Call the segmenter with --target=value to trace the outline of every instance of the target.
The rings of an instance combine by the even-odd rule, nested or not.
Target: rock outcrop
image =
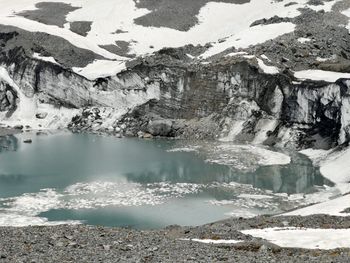
[[[253,46],[237,49],[233,46],[212,56],[202,57],[213,43],[202,46],[189,45],[178,48],[165,48],[155,53],[127,61],[125,70],[116,75],[90,80],[78,74],[74,68],[86,67],[98,59],[106,59],[90,50],[79,48],[62,38],[37,32],[30,32],[11,26],[0,26],[0,67],[7,70],[10,80],[0,79],[0,109],[7,121],[25,99],[33,99],[33,118],[46,124],[51,123],[52,116],[48,107],[39,109],[41,105],[49,105],[56,108],[77,109],[80,113],[64,125],[75,132],[88,132],[113,134],[117,136],[137,136],[141,137],[162,136],[196,139],[214,139],[289,147],[298,149],[309,147],[328,149],[349,141],[350,137],[350,79],[340,79],[331,82],[295,79],[293,72],[309,69],[349,72],[349,52],[350,34],[345,26],[349,19],[342,12],[350,6],[347,1],[339,1],[330,11],[314,10],[309,6],[299,10],[300,15],[290,18],[276,16],[259,20],[252,24],[252,28],[265,24],[294,23],[295,31]],[[225,43],[226,39],[221,39],[216,44]],[[56,51],[58,46],[63,46],[62,50]],[[62,119],[62,114],[53,118]]]
[[[177,65],[178,61],[169,59],[168,65],[158,63],[156,58],[152,63],[144,61],[125,72],[118,75],[118,81],[125,85],[120,89],[135,90],[145,88],[152,83],[159,88],[160,96],[129,110],[128,113],[115,120],[112,126],[116,127],[125,126],[124,134],[136,136],[139,131],[152,134],[154,136],[173,136],[187,138],[218,138],[243,142],[261,143],[289,146],[295,148],[311,147],[322,148],[329,148],[348,140],[349,130],[348,112],[346,108],[349,98],[350,80],[341,79],[334,83],[310,81],[297,82],[289,71],[276,75],[266,74],[259,69],[253,60],[239,59],[235,58],[206,65],[198,64],[189,64]],[[106,86],[112,85],[115,80],[106,80]],[[73,128],[79,126],[79,122],[74,122],[69,126]],[[100,118],[99,123],[104,123]]]

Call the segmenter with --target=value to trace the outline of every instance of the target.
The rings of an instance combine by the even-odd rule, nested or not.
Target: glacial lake
[[[227,218],[231,216],[246,217],[262,214],[277,214],[290,209],[313,202],[319,196],[333,185],[321,176],[318,168],[313,167],[310,160],[298,153],[277,153],[272,149],[259,150],[257,146],[241,146],[228,143],[210,142],[195,142],[158,139],[148,140],[107,137],[92,135],[61,132],[48,135],[32,133],[0,137],[0,226],[45,225],[67,223],[83,223],[93,225],[118,226],[145,229],[164,227],[168,225],[199,225]],[[271,153],[273,159],[292,157],[289,164],[264,164]],[[33,142],[29,144],[23,141],[30,137]],[[225,146],[223,155],[221,146]]]

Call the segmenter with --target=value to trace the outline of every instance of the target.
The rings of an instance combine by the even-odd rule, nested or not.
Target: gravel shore
[[[248,219],[230,219],[198,227],[188,227],[170,226],[161,230],[142,231],[122,228],[113,228],[79,225],[65,225],[48,227],[0,228],[0,262],[265,262],[349,262],[350,254],[350,249],[320,250],[311,250],[291,248],[281,248],[264,240],[245,235],[237,230],[284,226],[323,228],[350,228],[350,218],[316,215],[309,217],[273,217],[265,216]],[[191,241],[190,238],[211,239],[227,239],[242,240],[243,242],[235,244],[207,244]]]

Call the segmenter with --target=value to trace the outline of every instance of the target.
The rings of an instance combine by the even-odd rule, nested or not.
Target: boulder
[[[172,120],[169,120],[165,119],[163,120],[154,120],[149,122],[147,128],[148,133],[149,133],[154,136],[162,136],[166,137],[171,135],[173,123]]]
[[[154,137],[150,134],[148,132],[147,134],[146,132],[143,136],[144,139],[150,139]]]
[[[47,117],[48,113],[46,112],[40,112],[42,113],[37,113],[36,116],[37,119],[45,119]]]

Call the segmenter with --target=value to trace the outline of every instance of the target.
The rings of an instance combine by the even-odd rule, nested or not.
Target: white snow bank
[[[302,151],[301,152],[309,157],[313,161],[315,165],[319,165],[321,174],[328,179],[336,184],[337,187],[343,194],[348,192],[350,189],[349,183],[350,181],[350,166],[347,164],[350,159],[350,147],[340,151],[331,152],[333,151],[314,150],[310,149]]]
[[[73,67],[73,71],[78,74],[81,75],[90,80],[94,80],[101,77],[115,76],[116,74],[120,72],[126,68],[125,63],[124,61],[108,60],[96,60],[94,61],[83,68]]]
[[[304,43],[309,42],[312,40],[309,38],[305,38],[302,37],[297,39],[299,41],[297,42]]]
[[[327,71],[319,70],[302,70],[304,71],[299,71],[294,73],[294,76],[299,79],[305,80],[307,79],[316,81],[320,81],[335,82],[339,79],[342,78],[349,78],[350,80],[350,73],[344,73]]]
[[[39,53],[33,53],[33,58],[34,58],[44,61],[49,62],[55,64],[60,64],[54,59],[56,58],[50,57],[41,56]]]
[[[256,229],[240,231],[244,234],[265,239],[279,246],[284,247],[293,247],[309,249],[322,249],[326,250],[340,248],[350,248],[350,229],[320,229],[298,228],[268,228],[264,229]]]
[[[278,68],[273,66],[267,66],[261,59],[257,58],[258,63],[259,67],[263,70],[264,73],[269,74],[278,74],[279,72]]]
[[[347,164],[350,159],[350,147],[341,151],[336,151],[328,150],[330,151],[309,149],[301,151],[301,153],[306,155],[313,161],[314,165],[320,166],[320,171],[323,176],[336,184],[332,188],[334,192],[338,192],[338,196],[331,200],[326,201],[319,199],[320,200],[315,199],[315,202],[322,202],[317,204],[286,213],[285,215],[298,215],[305,216],[315,214],[325,214],[339,216],[349,216],[350,213],[341,213],[346,209],[350,207],[350,197],[349,193],[350,189],[350,166]],[[339,195],[347,194],[343,196],[339,196]]]
[[[350,166],[348,162],[349,162],[350,158],[350,148],[347,149],[343,151],[330,154],[324,162],[321,162],[321,167],[320,171],[324,176],[332,181],[337,184],[345,184],[349,183],[350,179]]]
[[[283,215],[288,216],[296,215],[305,216],[316,214],[324,214],[336,216],[350,216],[350,213],[342,213],[344,210],[350,207],[350,195],[345,195],[328,201],[313,205],[283,214]]]
[[[242,242],[243,241],[237,240],[224,240],[220,239],[216,240],[212,239],[199,239],[193,238],[195,239],[180,239],[178,240],[186,241],[190,241],[202,243],[209,244],[234,244]]]
[[[233,52],[228,54],[227,53],[226,57],[235,56],[241,56],[249,54],[246,52]]]

